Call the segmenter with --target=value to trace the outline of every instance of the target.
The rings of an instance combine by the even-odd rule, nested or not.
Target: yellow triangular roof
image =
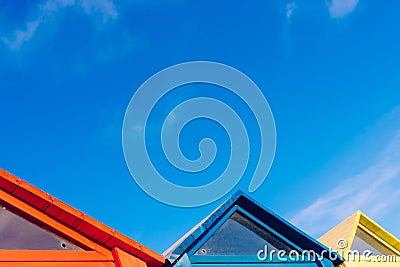
[[[319,241],[328,247],[334,250],[343,251],[347,251],[351,249],[356,233],[357,229],[360,228],[366,232],[378,241],[396,254],[396,256],[400,256],[400,240],[391,234],[362,212],[358,211],[352,215],[336,226],[321,237]]]

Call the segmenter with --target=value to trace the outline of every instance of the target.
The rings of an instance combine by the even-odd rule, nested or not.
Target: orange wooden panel
[[[115,231],[107,226],[99,223],[95,220],[92,218],[88,216],[84,216],[84,220],[75,228],[80,232],[93,237],[99,242],[103,244],[105,244],[110,238],[114,236]]]
[[[106,244],[109,247],[118,247],[132,254],[145,261],[149,267],[156,266],[162,266],[165,262],[165,258],[161,255],[140,244],[117,232],[115,234]]]
[[[115,267],[147,267],[146,262],[145,262],[130,254],[118,248],[115,248],[112,250],[115,262]]]
[[[23,213],[27,214],[30,218],[38,221],[45,226],[67,239],[72,240],[84,247],[98,251],[105,255],[111,255],[111,249],[117,246],[147,262],[149,267],[160,267],[164,264],[165,260],[162,256],[148,248],[121,234],[66,204],[52,197],[48,194],[13,175],[1,169],[0,170],[0,190],[5,190],[0,193],[0,200],[2,200]],[[6,195],[8,191],[12,195]]]
[[[54,218],[55,218],[61,221],[69,226],[73,228],[75,228],[82,222],[84,218],[84,214],[68,205],[57,199],[53,199],[52,203],[49,206],[45,211],[45,213],[50,215]]]
[[[1,169],[0,170],[0,188],[9,192],[12,192],[17,186],[17,181],[16,183],[17,178],[16,177]]]
[[[14,195],[28,203],[43,211],[48,207],[50,202],[51,202],[52,198],[50,195],[25,182],[21,180],[20,179],[18,186],[12,193]]]
[[[95,251],[68,251],[46,250],[0,250],[0,263],[3,262],[67,262],[108,262],[113,261],[113,257],[108,257],[101,254]]]
[[[0,267],[115,267],[114,263],[110,262],[0,262]]]

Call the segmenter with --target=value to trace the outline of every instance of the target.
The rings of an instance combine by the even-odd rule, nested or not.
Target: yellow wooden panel
[[[369,230],[372,233],[387,244],[393,249],[397,251],[400,256],[400,240],[395,237],[367,216],[365,214],[361,213],[361,215],[359,223]]]
[[[351,246],[352,239],[354,235],[355,231],[355,229],[358,223],[359,213],[355,213],[349,217],[335,227],[325,234],[320,238],[317,240],[329,248],[336,250],[340,249],[337,247],[338,240],[342,239],[346,241],[348,244],[348,246]]]
[[[348,252],[351,248],[357,229],[360,228],[365,231],[376,240],[397,254],[396,256],[400,256],[400,241],[367,216],[360,211],[359,210],[322,236],[319,240],[321,243],[332,249],[340,251],[339,252],[345,259],[344,267],[376,267],[380,266],[393,267],[400,267],[400,257],[397,257],[393,263],[393,259],[389,262],[383,262],[373,257],[371,261],[364,261],[347,259]],[[347,243],[347,247],[344,249],[339,249],[338,244],[338,239],[344,239]]]

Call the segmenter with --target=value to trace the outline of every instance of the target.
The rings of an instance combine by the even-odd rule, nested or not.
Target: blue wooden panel
[[[263,261],[258,259],[257,256],[213,256],[193,255],[190,259],[190,263],[192,267],[198,267],[213,266],[218,267],[249,266],[253,267],[260,266],[283,266],[310,267],[334,267],[333,263],[328,260],[324,259],[320,262],[317,258],[315,261],[308,261],[286,257],[278,259],[277,257],[269,261]]]
[[[195,265],[200,267],[213,265],[226,266],[239,265],[243,267],[247,264],[252,265],[267,265],[282,266],[293,265],[301,267],[306,266],[333,267],[340,265],[343,261],[340,256],[323,245],[274,213],[263,207],[240,191],[231,197],[215,211],[207,217],[195,228],[191,232],[187,233],[180,243],[176,244],[165,252],[164,254],[174,267],[188,267]],[[258,260],[248,262],[243,258],[233,258],[238,255],[229,255],[230,259],[218,262],[200,262],[207,258],[199,259],[193,256],[207,256],[196,253],[199,249],[235,211],[239,211],[260,226],[267,232],[288,245],[290,249],[298,252],[307,251],[312,251],[325,257],[321,262],[311,262],[289,261],[272,263]],[[258,231],[261,236],[268,236]],[[258,251],[254,251],[254,258]]]

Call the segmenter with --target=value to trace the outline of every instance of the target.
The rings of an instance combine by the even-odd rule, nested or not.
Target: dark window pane
[[[357,228],[355,237],[351,247],[351,251],[352,250],[358,251],[361,255],[362,254],[367,250],[372,252],[372,255],[376,256],[381,255],[396,255],[395,253],[386,246],[377,240],[365,231],[360,228]]]
[[[244,255],[253,256],[257,255],[257,252],[267,246],[268,251],[275,250],[283,250],[289,253],[292,249],[286,244],[269,231],[249,218],[239,212],[235,212],[203,245],[195,254],[198,255]]]
[[[5,208],[4,206],[0,205],[0,250],[82,250],[82,249],[52,233],[30,222]]]

